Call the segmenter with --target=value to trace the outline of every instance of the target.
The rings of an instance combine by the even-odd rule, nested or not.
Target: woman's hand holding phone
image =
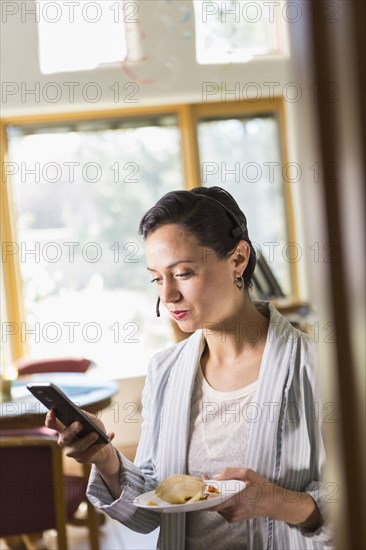
[[[116,500],[119,496],[121,491],[119,482],[121,465],[116,450],[111,442],[115,436],[114,432],[106,433],[111,443],[107,444],[94,444],[98,438],[98,434],[95,432],[90,433],[82,438],[75,437],[82,430],[82,426],[80,422],[75,422],[67,427],[57,418],[54,409],[47,412],[45,424],[48,428],[55,430],[59,433],[58,445],[65,450],[66,456],[74,458],[78,462],[82,464],[87,463],[94,463],[108,487],[111,494]],[[104,432],[106,431],[102,422],[95,416],[84,411],[88,418]]]
[[[116,452],[111,442],[116,435],[112,432],[107,434],[110,441],[110,444],[95,444],[98,438],[97,432],[92,432],[82,438],[76,438],[77,434],[82,430],[82,423],[76,422],[67,427],[57,418],[54,410],[50,410],[47,414],[45,424],[49,428],[59,432],[58,445],[65,450],[66,456],[74,458],[78,463],[94,463],[101,472],[105,470],[107,472],[114,470],[119,462]],[[84,412],[90,420],[100,428],[104,433],[106,431],[102,422],[95,416],[89,413]]]

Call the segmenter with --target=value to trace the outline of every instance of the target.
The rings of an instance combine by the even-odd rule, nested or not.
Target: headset
[[[231,230],[230,233],[233,238],[243,237],[244,238],[248,238],[248,234],[246,222],[240,222],[235,214],[226,206],[216,199],[207,195],[200,193],[193,192],[195,196],[202,197],[210,200],[214,202],[223,208],[231,218],[234,223],[235,223],[236,227]]]

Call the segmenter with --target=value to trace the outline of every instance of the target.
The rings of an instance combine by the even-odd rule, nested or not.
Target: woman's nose
[[[181,295],[178,289],[174,283],[166,282],[165,282],[161,291],[160,295],[161,299],[164,303],[175,302],[179,300]]]

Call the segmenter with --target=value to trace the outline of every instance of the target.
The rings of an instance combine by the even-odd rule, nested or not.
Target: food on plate
[[[220,494],[220,492],[217,488],[212,485],[207,485],[206,487],[206,491],[210,494]]]
[[[155,491],[156,495],[163,500],[171,504],[179,504],[196,502],[203,499],[205,496],[205,484],[201,479],[191,476],[183,474],[175,474],[168,477],[159,484]]]
[[[204,482],[204,481],[198,478],[184,474],[174,474],[161,482],[155,490],[155,494],[161,499],[171,504],[185,504],[197,502],[200,500],[206,500],[208,493],[219,492],[211,485],[209,490]]]

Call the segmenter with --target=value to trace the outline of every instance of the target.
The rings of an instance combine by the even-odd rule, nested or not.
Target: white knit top
[[[243,460],[244,454],[248,441],[251,424],[256,421],[258,412],[255,402],[255,398],[258,381],[238,390],[227,392],[217,391],[208,384],[199,366],[197,373],[192,397],[190,427],[187,461],[187,474],[199,477],[205,473],[210,479],[226,467],[245,467]],[[232,550],[243,550],[246,546],[244,523],[229,523],[220,515],[216,512],[188,512],[186,527],[186,550],[201,550],[206,547],[212,550],[222,550],[226,548]]]

